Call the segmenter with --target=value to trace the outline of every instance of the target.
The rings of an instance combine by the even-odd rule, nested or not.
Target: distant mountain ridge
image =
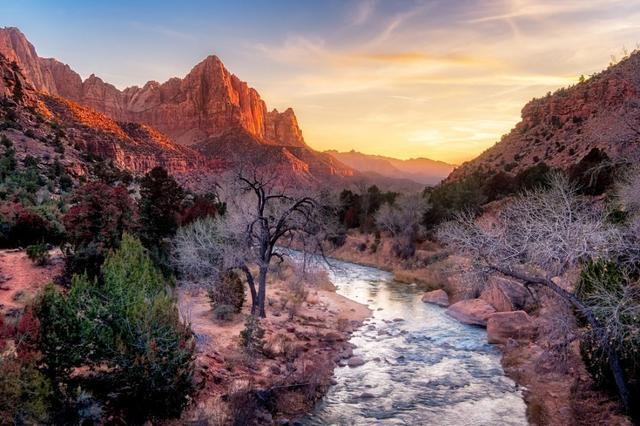
[[[353,150],[348,152],[339,152],[335,150],[330,150],[325,152],[345,164],[362,173],[375,173],[382,176],[397,179],[405,179],[426,185],[435,185],[448,176],[455,166],[441,161],[433,160],[426,158],[415,158],[404,160],[384,156],[364,154]]]

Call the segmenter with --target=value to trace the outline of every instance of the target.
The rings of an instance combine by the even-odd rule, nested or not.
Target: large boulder
[[[446,311],[445,313],[463,323],[474,325],[486,326],[489,317],[496,312],[493,306],[484,300],[482,299],[466,299],[453,304]]]
[[[426,303],[430,303],[445,307],[449,306],[449,299],[447,293],[441,289],[427,292],[422,296],[422,302]]]
[[[348,361],[347,365],[350,367],[355,368],[353,367],[358,367],[365,364],[365,360],[362,357],[358,356],[352,356]]]
[[[504,312],[521,310],[527,307],[532,301],[531,295],[525,287],[519,283],[502,277],[491,276],[486,286],[479,297],[484,300],[494,307],[497,312]]]
[[[519,341],[527,341],[532,339],[535,333],[536,329],[535,325],[530,316],[525,311],[515,311],[511,312],[499,312],[492,315],[488,318],[487,325],[487,337],[489,343],[499,344],[503,344],[511,339]]]

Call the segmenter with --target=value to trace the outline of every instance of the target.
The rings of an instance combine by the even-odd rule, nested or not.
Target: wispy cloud
[[[497,140],[517,122],[522,106],[531,98],[576,82],[579,74],[588,74],[606,66],[611,53],[619,51],[623,44],[634,47],[640,20],[640,3],[630,7],[628,2],[613,0],[613,10],[610,2],[605,0],[583,1],[476,0],[468,2],[365,2],[347,11],[343,26],[326,32],[290,34],[279,42],[261,43],[255,47],[264,60],[285,64],[293,70],[280,88],[295,103],[321,105],[325,107],[301,111],[303,126],[311,144],[320,148],[358,146],[360,150],[399,156],[432,155],[448,161],[461,162],[479,153]]]
[[[347,20],[350,25],[355,26],[359,26],[365,24],[373,15],[375,11],[377,3],[377,0],[364,0],[357,2],[355,7],[353,11],[350,15]]]
[[[152,33],[156,35],[160,35],[168,38],[186,41],[194,41],[198,38],[195,35],[177,30],[167,27],[160,25],[152,25],[137,21],[131,21],[127,24],[132,28],[139,31],[144,32]]]

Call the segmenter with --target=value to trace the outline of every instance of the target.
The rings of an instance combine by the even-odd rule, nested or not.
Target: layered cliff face
[[[154,127],[171,137],[175,142],[185,145],[191,145],[225,133],[229,129],[238,127],[245,130],[259,141],[271,145],[306,146],[293,110],[289,109],[282,113],[275,110],[268,112],[265,103],[256,91],[227,70],[217,56],[210,56],[195,66],[183,79],[173,78],[161,84],[152,80],[142,87],[131,87],[122,91],[93,75],[84,80],[68,66],[52,58],[39,58],[34,48],[17,28],[0,28],[0,51],[19,64],[38,91],[64,97],[105,114],[117,120],[143,123]]]
[[[610,158],[636,160],[640,157],[640,146],[638,142],[640,135],[640,53],[634,53],[628,58],[579,84],[531,101],[522,110],[522,119],[509,134],[505,135],[498,143],[473,160],[464,164],[453,172],[448,179],[453,180],[464,177],[475,171],[517,173],[540,162],[556,168],[567,169],[579,161],[594,148],[604,151]]]
[[[140,87],[131,87],[121,90],[93,75],[84,80],[68,66],[52,58],[39,58],[34,48],[17,28],[0,28],[0,53],[4,53],[14,60],[37,90],[49,96],[48,104],[55,105],[60,113],[60,105],[66,99],[72,101],[73,111],[82,105],[86,110],[99,112],[114,123],[136,123],[146,130],[169,136],[167,141],[186,147],[193,146],[207,157],[208,164],[232,166],[249,158],[262,157],[267,159],[285,175],[289,174],[306,182],[319,182],[324,180],[352,176],[354,171],[333,158],[314,151],[306,145],[294,112],[290,108],[281,113],[276,110],[269,111],[257,91],[228,71],[217,56],[209,56],[199,63],[183,78],[173,78],[163,83],[151,81]],[[132,157],[118,153],[116,149],[103,142],[99,149],[110,158],[119,158],[119,162],[137,170],[144,169],[150,160],[136,160]],[[178,170],[183,166],[180,159],[168,163]],[[99,148],[90,144],[87,149],[94,150]],[[160,154],[160,163],[168,161]],[[105,121],[97,118],[94,124]]]
[[[37,91],[23,74],[17,64],[0,53],[0,135],[8,138],[16,149],[16,155],[23,159],[27,156],[38,158],[41,163],[60,161],[71,175],[78,176],[87,174],[94,159],[107,160],[120,168],[139,174],[145,173],[156,166],[163,166],[177,176],[188,178],[194,171],[205,170],[214,173],[221,171],[221,163],[206,158],[195,150],[175,144],[167,137],[151,127],[137,123],[117,122],[105,115],[79,105],[62,97],[47,94]]]

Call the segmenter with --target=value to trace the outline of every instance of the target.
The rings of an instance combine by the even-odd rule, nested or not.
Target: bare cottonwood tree
[[[246,167],[232,176],[222,187],[220,196],[227,206],[225,216],[205,220],[179,231],[175,240],[177,263],[186,275],[214,277],[227,270],[234,269],[242,272],[246,278],[252,299],[252,314],[266,317],[265,306],[267,278],[273,259],[282,261],[289,255],[288,246],[306,252],[322,252],[322,244],[325,234],[324,223],[328,217],[323,215],[324,209],[317,196],[307,189],[303,191],[296,188],[294,182],[282,179],[277,170],[270,170],[260,166]]]
[[[407,233],[415,234],[419,232],[422,218],[425,212],[429,207],[428,201],[420,194],[413,194],[399,197],[393,204],[386,203],[382,205],[376,214],[376,223],[382,230],[387,231],[392,237],[399,237]]]
[[[403,254],[407,257],[412,255],[415,250],[415,241],[422,229],[421,222],[425,212],[429,207],[428,201],[420,194],[413,194],[399,197],[393,204],[386,203],[382,205],[376,214],[376,223],[380,230],[387,232],[394,240],[394,250],[399,254]]]
[[[563,175],[552,176],[549,190],[540,189],[528,192],[514,199],[493,217],[478,221],[470,215],[460,215],[453,221],[445,224],[438,230],[438,238],[452,248],[472,258],[477,268],[499,273],[519,281],[528,288],[542,287],[548,289],[566,302],[570,303],[591,325],[598,343],[603,349],[614,377],[622,403],[629,407],[629,394],[623,371],[615,348],[610,342],[609,332],[596,315],[593,308],[580,300],[570,291],[558,284],[557,278],[584,261],[606,259],[620,251],[622,235],[619,229],[604,220],[605,215],[603,210],[577,194],[576,190]]]

